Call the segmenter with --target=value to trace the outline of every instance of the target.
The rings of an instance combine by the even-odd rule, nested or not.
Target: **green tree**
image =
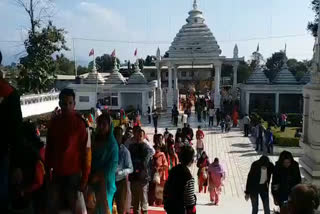
[[[77,68],[77,74],[80,75],[87,73],[91,72],[89,71],[91,70],[87,67],[79,65]]]
[[[155,66],[155,62],[156,58],[157,57],[148,55],[145,60],[145,64],[143,65],[148,66]]]
[[[113,68],[114,64],[114,60],[112,56],[108,54],[104,54],[104,55],[96,57],[96,65],[98,72],[107,73],[107,72],[111,72]],[[93,68],[93,61],[91,61],[88,66],[90,70],[91,69]],[[120,60],[117,58],[116,58],[118,66],[119,64],[120,66]]]
[[[52,56],[54,54],[63,50],[68,50],[64,36],[66,32],[62,29],[60,29],[53,25],[49,19],[47,26],[43,27],[40,25],[47,19],[51,17],[50,10],[53,0],[45,0],[41,1],[37,0],[15,0],[18,6],[25,10],[28,16],[30,23],[30,28],[28,31],[28,36],[24,43],[27,55],[20,58],[20,73],[18,81],[19,90],[25,93],[40,93],[49,90],[53,84],[55,77],[56,65]]]
[[[237,74],[238,79],[238,83],[245,83],[247,81],[251,74],[253,69],[250,66],[247,62],[240,62],[238,68],[238,76]]]
[[[298,81],[303,77],[306,72],[308,72],[308,68],[306,63],[302,61],[298,61],[295,59],[289,59],[287,63],[288,65],[289,70],[291,71]]]
[[[317,0],[312,0],[311,3],[312,9],[315,13],[315,17],[313,23],[312,21],[308,22],[307,28],[310,33],[315,37],[317,36],[318,25],[319,19],[319,1]]]
[[[22,92],[26,92],[39,93],[49,90],[52,86],[54,82],[55,78],[56,65],[52,56],[54,53],[59,52],[63,50],[68,50],[64,36],[66,32],[62,29],[59,29],[53,25],[51,21],[49,21],[48,25],[40,30],[42,31],[36,29],[36,31],[29,30],[28,35],[28,39],[24,42],[27,56],[20,58],[20,73],[18,82],[19,88]],[[41,26],[37,24],[37,26]]]
[[[55,62],[56,64],[56,74],[67,75],[73,75],[75,74],[74,67],[74,61],[71,61],[62,54],[61,55],[57,55],[56,58]]]
[[[265,73],[268,78],[272,81],[275,77],[277,73],[281,70],[282,67],[284,62],[284,58],[286,57],[284,52],[282,51],[278,52],[273,53],[271,57],[267,59],[266,66],[267,69],[266,69]]]

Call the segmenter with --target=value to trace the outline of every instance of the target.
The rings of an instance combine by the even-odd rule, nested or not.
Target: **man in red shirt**
[[[71,89],[63,89],[59,96],[59,104],[62,112],[51,119],[48,129],[46,150],[46,154],[45,158],[47,167],[47,175],[50,175],[49,200],[48,208],[49,213],[58,213],[59,210],[71,210],[74,214],[75,206],[75,202],[77,191],[83,191],[87,183],[88,177],[90,170],[90,161],[88,161],[88,152],[91,151],[87,149],[88,135],[85,122],[79,114],[75,112],[75,92]]]

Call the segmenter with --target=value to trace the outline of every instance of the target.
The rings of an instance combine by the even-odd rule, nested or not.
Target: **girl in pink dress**
[[[219,158],[215,158],[213,163],[210,164],[208,168],[209,180],[209,189],[208,189],[210,193],[210,201],[214,203],[216,205],[218,205],[219,201],[219,196],[221,192],[222,181],[225,179],[225,172],[222,166],[219,162]]]

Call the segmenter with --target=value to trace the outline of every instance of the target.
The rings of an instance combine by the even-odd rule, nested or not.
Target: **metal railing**
[[[59,92],[51,92],[53,93],[39,94],[35,94],[22,96],[20,99],[20,103],[22,107],[22,105],[27,105],[52,101],[59,99]]]

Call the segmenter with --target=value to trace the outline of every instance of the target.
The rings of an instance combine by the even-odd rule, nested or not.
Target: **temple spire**
[[[193,7],[194,10],[197,10],[198,8],[197,0],[194,0]]]

